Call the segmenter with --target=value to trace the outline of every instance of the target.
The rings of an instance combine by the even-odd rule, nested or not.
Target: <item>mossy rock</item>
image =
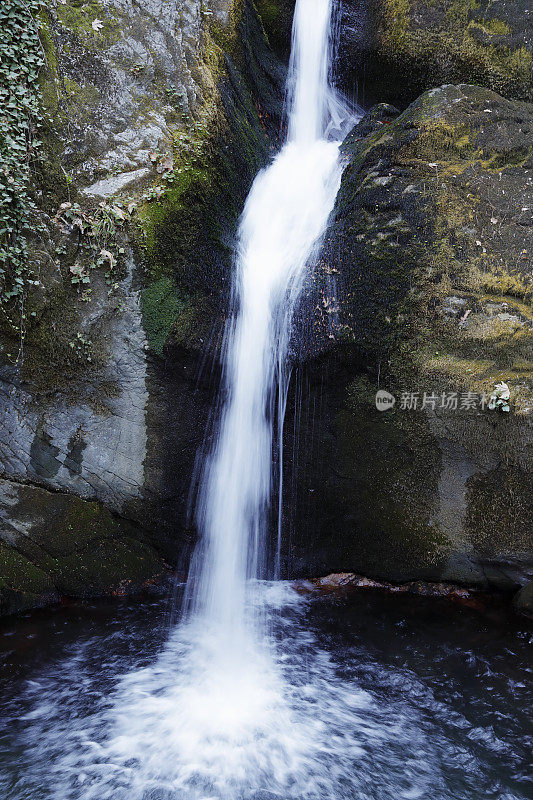
[[[354,16],[340,50],[340,77],[350,89],[364,75],[361,87],[366,102],[389,102],[404,107],[423,91],[443,83],[464,83],[479,84],[514,99],[532,100],[532,60],[533,26],[527,0],[444,0],[371,0],[366,10],[361,10],[359,0],[350,0],[346,14]]]
[[[342,149],[348,162],[336,204],[333,223],[326,238],[325,261],[338,271],[342,303],[338,337],[361,352],[376,371],[379,365],[393,373],[397,384],[425,379],[438,388],[452,385],[490,393],[498,380],[505,380],[516,387],[515,402],[526,407],[532,375],[527,366],[531,346],[532,300],[531,255],[527,236],[529,181],[532,152],[533,111],[531,105],[508,101],[487,90],[463,85],[428,91],[396,119],[384,121],[368,135],[359,136],[357,125]]]
[[[50,492],[37,487],[0,481],[0,613],[7,613],[52,602],[63,595],[74,597],[91,597],[131,593],[138,590],[146,583],[162,577],[166,570],[163,560],[130,522],[111,515],[100,503],[87,501],[64,493]]]
[[[301,447],[295,452],[286,444],[286,473],[293,461],[305,465],[294,489],[288,489],[287,507],[294,506],[298,515],[286,550],[287,566],[303,573],[306,565],[331,571],[348,569],[395,580],[427,577],[514,591],[531,567],[533,547],[530,502],[531,491],[530,416],[533,408],[531,252],[528,233],[533,106],[507,100],[480,86],[448,86],[426,92],[399,116],[386,108],[375,108],[350,134],[341,150],[347,164],[317,270],[316,291],[305,300],[313,307],[312,341],[301,349],[309,409],[299,408],[296,395],[289,407],[287,425],[291,429],[294,413],[302,420]],[[499,380],[511,387],[511,413],[488,410],[488,397]],[[378,388],[390,391],[397,401],[392,411],[377,411],[374,400]],[[457,408],[446,407],[446,397],[456,394]],[[328,326],[328,307],[339,309]],[[412,394],[417,404],[401,403]]]
[[[283,60],[288,61],[290,52],[291,42],[292,21],[294,9],[294,0],[256,0],[255,4],[268,38],[270,44],[274,50]]]
[[[22,554],[0,540],[0,616],[23,611],[50,603],[59,599],[59,595],[49,575]]]
[[[219,61],[217,90],[208,107],[203,109],[205,120],[175,138],[174,169],[166,176],[160,196],[141,205],[138,215],[136,238],[138,249],[146,266],[147,278],[142,301],[149,343],[156,354],[161,355],[167,338],[169,345],[183,343],[179,331],[194,309],[198,309],[201,318],[194,324],[206,333],[205,312],[210,306],[213,311],[211,326],[218,323],[229,303],[235,237],[239,218],[248,192],[255,175],[268,161],[279,126],[284,71],[269,49],[255,11],[249,2],[242,4],[230,30],[224,33],[216,28],[213,35]],[[165,295],[162,303],[156,301],[161,291]]]

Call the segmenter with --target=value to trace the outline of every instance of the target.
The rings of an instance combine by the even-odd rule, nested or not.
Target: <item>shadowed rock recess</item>
[[[49,2],[36,16],[44,62],[38,82],[42,147],[31,173],[34,221],[23,231],[33,278],[24,297],[23,324],[16,328],[9,299],[0,320],[0,615],[59,600],[135,591],[186,565],[196,533],[186,513],[197,451],[205,439],[219,381],[217,353],[231,286],[232,250],[238,218],[253,178],[278,145],[293,2],[289,0],[149,0],[141,5],[127,0]],[[531,16],[523,0],[428,2],[410,0],[347,0],[342,6],[337,81],[347,94],[372,107],[343,143],[344,177],[319,261],[299,308],[292,351],[295,367],[286,420],[283,563],[286,578],[348,570],[391,581],[430,579],[515,591],[532,579],[531,429],[532,391],[531,241],[533,108],[531,102]],[[478,406],[501,380],[511,389],[510,413]],[[378,388],[396,396],[394,408],[380,413],[373,402]],[[442,407],[441,397],[456,392],[459,408]],[[402,408],[402,394],[415,395],[417,408]]]

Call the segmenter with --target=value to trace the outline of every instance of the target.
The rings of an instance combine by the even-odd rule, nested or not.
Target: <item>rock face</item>
[[[530,581],[518,591],[514,599],[514,606],[518,612],[531,617],[533,616],[533,582]]]
[[[66,595],[79,596],[133,589],[164,572],[165,560],[174,564],[188,552],[185,511],[196,451],[204,435],[215,384],[198,374],[201,359],[213,359],[212,330],[223,321],[235,227],[251,180],[268,157],[278,125],[284,70],[271,54],[252,5],[220,0],[211,3],[151,1],[143,5],[115,0],[89,4],[75,1],[50,4],[38,21],[46,59],[40,78],[44,149],[34,188],[38,203],[34,229],[27,232],[29,259],[35,278],[26,297],[24,333],[0,321],[0,476],[5,479],[0,502],[0,614]]]
[[[362,103],[389,102],[402,106],[412,101],[424,90],[449,82],[479,84],[512,98],[524,100],[532,100],[532,65],[533,23],[528,0],[443,0],[437,3],[426,0],[349,0],[344,5],[346,35],[341,46],[340,58],[343,83],[350,87],[357,85]]]
[[[62,596],[87,597],[106,595],[120,595],[140,589],[143,585],[163,576],[166,571],[164,562],[146,542],[133,525],[115,518],[97,502],[84,501],[72,494],[54,493],[34,487],[0,480],[0,614],[24,610],[59,600]]]
[[[291,500],[300,515],[287,558],[293,569],[308,573],[307,552],[313,553],[312,573],[347,567],[377,577],[403,580],[421,577],[511,588],[519,584],[531,570],[532,535],[531,502],[532,319],[531,312],[531,146],[533,106],[503,98],[479,86],[447,86],[427,92],[396,118],[391,107],[377,107],[355,128],[342,147],[347,163],[320,269],[338,282],[326,298],[323,280],[317,304],[323,315],[337,308],[334,338],[322,337],[323,355],[302,369],[313,417],[303,422],[303,481],[294,486]],[[503,380],[511,387],[512,411],[509,415],[486,407],[495,384]],[[396,406],[381,412],[374,403],[378,388],[395,396]],[[326,327],[317,320],[315,328],[317,338]],[[306,529],[305,543],[297,537],[300,529]]]

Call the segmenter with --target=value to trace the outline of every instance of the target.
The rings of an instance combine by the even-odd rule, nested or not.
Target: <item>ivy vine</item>
[[[41,0],[3,0],[0,4],[0,311],[12,329],[24,337],[25,301],[29,287],[35,282],[32,267],[28,262],[25,233],[30,228],[35,229],[37,214],[31,191],[31,169],[41,146],[38,136],[40,117],[38,83],[40,71],[44,61],[36,18],[42,6]]]

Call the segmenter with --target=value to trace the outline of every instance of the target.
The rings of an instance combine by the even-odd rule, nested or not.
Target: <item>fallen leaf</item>
[[[173,167],[173,160],[172,156],[167,155],[162,158],[159,163],[157,167],[157,172],[161,174],[162,173],[167,171],[171,171]]]
[[[110,251],[103,249],[100,252],[100,256],[104,257],[103,258],[108,260],[111,269],[112,269],[115,263],[115,257]]]
[[[112,211],[115,217],[120,220],[123,221],[126,219],[124,211],[121,208],[117,206],[112,206]]]

